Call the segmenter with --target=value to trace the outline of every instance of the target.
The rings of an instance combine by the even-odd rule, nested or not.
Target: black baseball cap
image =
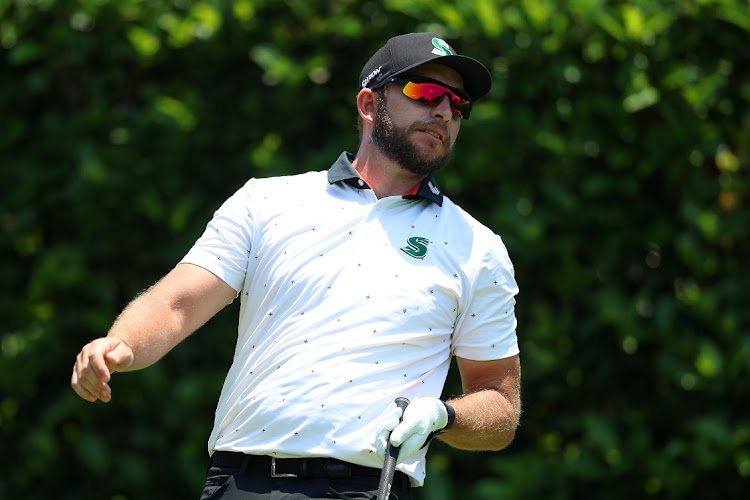
[[[434,33],[410,33],[393,37],[371,57],[362,69],[359,80],[359,90],[376,87],[387,78],[402,75],[414,68],[426,63],[433,63],[445,65],[454,69],[462,76],[465,89],[473,101],[477,100],[489,93],[492,83],[490,73],[484,65],[475,59],[466,56],[458,55],[452,47]]]

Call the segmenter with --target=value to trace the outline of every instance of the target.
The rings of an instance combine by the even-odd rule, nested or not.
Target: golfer
[[[84,400],[110,402],[112,373],[142,369],[154,363],[233,300],[240,299],[237,341],[233,360],[221,392],[208,445],[210,459],[202,499],[375,498],[388,436],[399,451],[390,498],[411,499],[410,489],[425,482],[426,444],[435,436],[451,446],[468,450],[500,450],[512,441],[520,416],[520,367],[514,308],[517,288],[512,265],[502,239],[445,197],[432,175],[448,163],[463,120],[469,119],[474,103],[489,92],[492,77],[480,62],[460,54],[434,33],[413,33],[394,37],[372,56],[361,71],[356,99],[361,139],[356,155],[344,152],[330,165],[320,165],[301,175],[250,180],[218,209],[203,234],[175,268],[126,307],[107,334],[83,347],[76,360],[70,385]],[[440,400],[452,356],[456,357],[464,394],[444,401]],[[393,403],[397,396],[411,401],[404,412]]]

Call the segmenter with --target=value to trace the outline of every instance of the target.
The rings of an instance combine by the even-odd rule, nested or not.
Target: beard
[[[442,169],[450,160],[453,154],[452,145],[443,155],[431,156],[421,152],[417,148],[410,140],[410,134],[421,127],[426,126],[436,126],[436,122],[423,121],[415,122],[411,126],[400,128],[395,126],[387,109],[384,96],[378,93],[377,100],[377,110],[373,125],[372,140],[383,154],[409,172],[425,177]],[[440,126],[444,133],[445,144],[451,144],[451,138],[445,127]]]

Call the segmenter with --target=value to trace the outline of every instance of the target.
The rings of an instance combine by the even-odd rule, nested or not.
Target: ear
[[[357,106],[360,117],[366,123],[372,124],[374,121],[377,108],[377,96],[375,91],[365,88],[360,91],[357,96]]]

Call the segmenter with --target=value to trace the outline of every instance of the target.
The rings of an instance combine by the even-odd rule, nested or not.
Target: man
[[[87,401],[111,400],[111,373],[141,369],[157,361],[236,297],[242,299],[235,357],[222,390],[209,443],[210,463],[203,498],[374,498],[388,435],[399,449],[399,465],[390,498],[409,499],[409,487],[424,484],[426,444],[434,436],[455,447],[470,450],[500,450],[512,441],[520,414],[520,373],[514,307],[517,288],[511,263],[501,239],[443,196],[432,175],[449,161],[462,119],[469,118],[472,102],[487,94],[492,83],[488,70],[476,60],[460,55],[433,33],[413,33],[392,38],[363,67],[357,99],[361,139],[356,157],[344,152],[327,171],[250,181],[219,208],[201,238],[172,271],[126,307],[106,336],[88,343],[78,355],[70,384]],[[443,403],[440,399],[452,355],[456,356],[465,394]],[[403,413],[393,402],[399,395],[412,401]]]

